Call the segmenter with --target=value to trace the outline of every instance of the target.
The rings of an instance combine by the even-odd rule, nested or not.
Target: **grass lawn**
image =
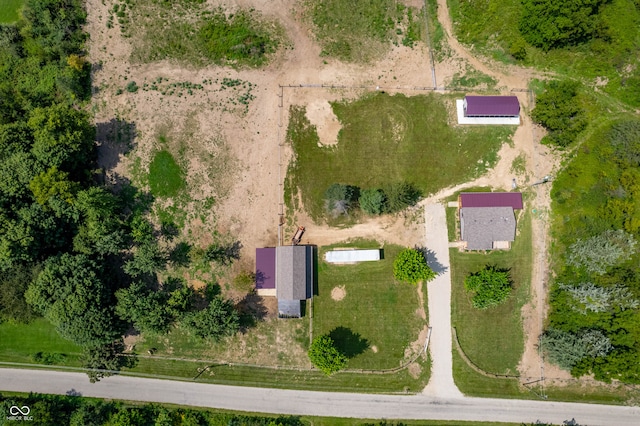
[[[324,193],[331,184],[340,183],[358,186],[363,189],[379,188],[385,184],[403,181],[412,183],[426,195],[448,186],[467,181],[483,173],[496,163],[499,147],[509,139],[515,129],[504,126],[480,126],[473,128],[455,128],[449,125],[445,99],[452,103],[454,99],[433,94],[408,97],[401,94],[391,96],[384,93],[371,93],[358,100],[332,103],[333,109],[342,126],[337,147],[319,147],[317,133],[306,117],[304,107],[292,106],[287,136],[295,152],[295,161],[290,164],[287,178],[285,196],[288,207],[296,207],[297,191],[301,192],[301,198],[305,208],[314,220],[319,221],[324,217]]]
[[[407,392],[416,393],[421,391],[429,380],[424,373],[417,378],[412,377],[406,369],[394,374],[368,374],[340,372],[329,377],[318,371],[303,371],[242,366],[212,365],[209,370],[200,375],[198,368],[202,369],[209,364],[197,361],[176,361],[144,358],[139,360],[138,366],[130,372],[134,374],[142,374],[182,380],[191,380],[198,375],[197,382],[234,385],[311,390],[336,391],[371,393],[403,393]],[[423,372],[428,371],[427,361],[420,359],[418,362]]]
[[[528,301],[532,266],[531,217],[526,213],[518,217],[518,232],[511,250],[491,252],[487,254],[475,253],[463,253],[456,249],[450,249],[452,276],[452,324],[456,328],[461,346],[471,361],[485,371],[498,374],[517,374],[516,368],[522,354],[524,342],[521,317],[521,308]],[[487,264],[495,264],[499,267],[511,268],[511,276],[514,283],[514,287],[511,294],[504,304],[484,310],[479,310],[473,307],[469,296],[464,288],[463,281],[468,274],[482,269]]]
[[[0,361],[11,362],[32,363],[34,353],[41,352],[51,354],[63,354],[65,357],[55,364],[71,366],[79,366],[78,358],[82,350],[80,347],[71,342],[60,337],[53,326],[46,319],[38,318],[28,324],[4,323],[0,324]]]
[[[411,342],[415,341],[426,322],[415,314],[419,303],[416,287],[406,284],[395,283],[393,276],[393,262],[402,247],[393,245],[384,246],[384,260],[348,265],[331,265],[322,260],[325,252],[335,247],[378,248],[379,244],[374,241],[358,241],[354,242],[325,247],[320,250],[318,264],[318,294],[313,301],[313,337],[330,333],[339,348],[343,349],[350,358],[347,368],[368,369],[387,369],[399,366],[405,358],[405,350]],[[337,301],[332,299],[331,292],[333,288],[343,286],[346,293],[344,299]]]
[[[149,167],[149,183],[152,194],[158,197],[172,197],[177,195],[185,186],[184,173],[176,162],[171,153],[165,150],[161,150],[156,153]]]
[[[19,9],[23,6],[24,0],[2,0],[0,3],[0,23],[12,23],[16,22],[19,18]]]

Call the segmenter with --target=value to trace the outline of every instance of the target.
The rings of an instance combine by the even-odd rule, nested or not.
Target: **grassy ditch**
[[[415,286],[393,282],[393,262],[402,247],[393,245],[383,246],[384,260],[348,265],[329,264],[323,260],[324,253],[334,248],[354,247],[359,248],[381,248],[376,241],[356,241],[324,247],[319,251],[318,282],[318,295],[314,297],[313,337],[323,334],[331,335],[339,348],[343,349],[350,359],[347,368],[384,369],[397,367],[406,359],[405,350],[417,337],[425,323],[415,312],[420,307]],[[331,295],[333,289],[342,290],[338,301]]]
[[[383,93],[373,93],[354,101],[334,102],[332,107],[342,126],[337,146],[328,148],[319,145],[317,133],[305,115],[305,107],[292,106],[287,136],[295,152],[295,160],[289,166],[285,198],[289,208],[295,208],[299,191],[305,209],[315,221],[332,220],[325,214],[324,193],[331,184],[340,183],[357,186],[362,189],[382,187],[386,184],[405,181],[413,184],[426,195],[448,186],[470,180],[482,174],[496,163],[499,147],[510,138],[514,129],[503,126],[485,126],[473,128],[456,128],[449,125],[445,99],[451,103],[453,99],[432,94],[409,97],[399,94],[393,96]]]

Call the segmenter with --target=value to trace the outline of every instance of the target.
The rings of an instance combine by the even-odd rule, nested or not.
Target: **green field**
[[[416,315],[419,304],[416,287],[406,284],[395,283],[393,276],[393,262],[402,247],[387,244],[383,247],[384,259],[376,262],[364,262],[352,265],[332,265],[322,260],[325,252],[337,247],[380,248],[376,241],[356,241],[322,248],[319,253],[318,280],[318,295],[313,298],[313,329],[314,337],[334,331],[333,337],[338,347],[344,350],[350,357],[347,368],[370,369],[387,369],[397,367],[403,362],[405,350],[411,342],[417,340],[418,334],[426,322]],[[331,292],[333,288],[343,286],[346,293],[344,299],[337,301],[332,299]]]
[[[0,3],[0,24],[5,23],[15,23],[19,18],[19,10],[22,6],[25,0],[3,0]]]
[[[54,327],[46,320],[38,317],[28,324],[20,324],[7,322],[0,324],[0,361],[11,362],[29,363],[33,362],[33,355],[39,352],[54,354],[63,354],[65,359],[58,363],[59,365],[76,366],[80,365],[78,359],[82,349],[73,343],[60,337]]]
[[[517,365],[522,355],[524,344],[521,316],[521,308],[528,301],[532,266],[531,217],[527,212],[518,218],[518,233],[510,250],[498,250],[485,254],[469,252],[461,252],[457,249],[450,249],[452,278],[452,325],[456,328],[460,344],[470,360],[483,370],[491,373],[517,375]],[[464,288],[463,281],[470,272],[476,272],[488,264],[495,264],[499,267],[510,268],[514,287],[511,294],[504,304],[484,310],[475,309],[471,304],[470,298]]]
[[[324,194],[327,188],[334,183],[354,185],[364,189],[381,187],[385,184],[405,181],[413,184],[426,195],[448,186],[467,181],[482,174],[497,162],[497,152],[502,144],[508,141],[514,128],[502,126],[479,126],[475,128],[454,128],[449,125],[445,101],[453,103],[453,98],[433,94],[408,97],[401,94],[391,96],[384,93],[372,93],[354,101],[334,102],[332,107],[342,126],[336,147],[319,147],[316,129],[307,120],[304,107],[292,106],[287,136],[295,152],[295,159],[289,167],[285,189],[285,199],[289,208],[297,208],[298,190],[305,209],[315,221],[325,220],[324,205]]]
[[[161,150],[156,153],[149,167],[149,183],[152,194],[157,197],[173,197],[179,194],[182,189],[185,188],[184,173],[176,162],[171,153],[165,150]]]

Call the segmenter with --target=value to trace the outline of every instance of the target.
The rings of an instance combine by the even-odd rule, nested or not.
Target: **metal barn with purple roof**
[[[523,207],[522,193],[518,192],[474,192],[470,193],[460,193],[460,208],[475,207],[510,207],[515,210],[524,208]]]
[[[520,109],[518,98],[515,96],[466,96],[464,100],[464,117],[519,117]]]

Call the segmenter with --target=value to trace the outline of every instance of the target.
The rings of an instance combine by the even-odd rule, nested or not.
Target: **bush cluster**
[[[394,213],[416,204],[421,197],[421,192],[411,184],[404,182],[386,185],[383,189],[375,188],[366,189],[362,190],[355,186],[337,183],[331,185],[325,192],[325,206],[327,211],[334,217],[344,214],[348,214],[350,211],[359,207],[365,213],[371,215],[379,215],[387,213]]]

